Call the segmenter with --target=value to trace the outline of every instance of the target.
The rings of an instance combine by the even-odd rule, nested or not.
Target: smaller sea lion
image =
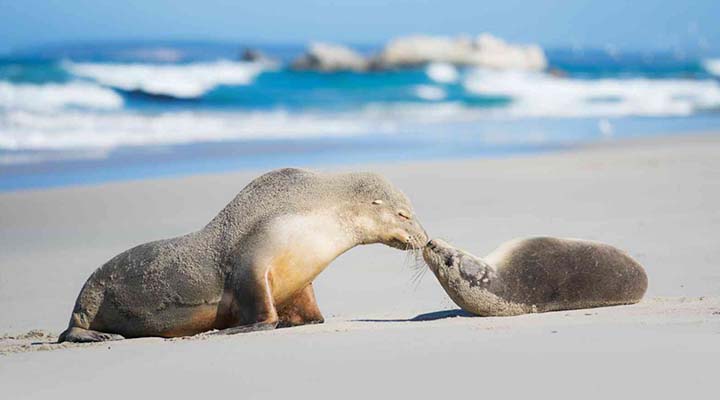
[[[631,304],[639,302],[647,288],[647,276],[642,266],[623,251],[607,244],[584,240],[547,237],[535,237],[505,242],[483,260],[438,239],[429,240],[423,251],[423,257],[451,299],[465,311],[481,316],[505,316],[541,312]]]

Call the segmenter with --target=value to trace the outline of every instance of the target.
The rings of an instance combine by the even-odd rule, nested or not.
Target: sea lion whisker
[[[414,288],[412,289],[416,290],[419,287],[423,280],[427,272],[427,269],[422,269],[424,270],[418,270],[420,271],[414,281]]]
[[[413,258],[410,259],[410,265],[409,263],[410,268],[414,270],[423,269],[427,266],[423,258],[422,257],[422,251],[419,249],[414,249],[409,252],[409,256]]]
[[[422,268],[424,269],[417,269],[415,270],[411,279],[411,283],[413,287],[413,290],[417,290],[427,270],[428,269]]]
[[[411,250],[405,252],[403,265],[408,268],[410,269],[414,269],[415,261],[415,257]]]

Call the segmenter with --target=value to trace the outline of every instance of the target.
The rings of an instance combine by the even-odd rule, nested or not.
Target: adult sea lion
[[[647,276],[642,266],[623,251],[606,244],[585,240],[544,237],[511,240],[503,244],[482,260],[439,239],[429,241],[423,251],[423,257],[451,299],[465,311],[482,316],[503,316],[529,313],[597,307],[637,303],[643,296],[647,288]]]
[[[215,329],[223,333],[233,333],[323,322],[323,317],[315,301],[312,281],[327,265],[342,253],[360,244],[382,243],[400,249],[420,248],[427,240],[426,233],[414,217],[411,204],[404,194],[379,175],[370,173],[322,174],[296,169],[281,169],[264,174],[251,182],[203,229],[185,236],[143,244],[128,250],[111,259],[91,275],[79,294],[67,329],[59,336],[59,341],[88,342],[147,336],[173,337],[191,335]]]

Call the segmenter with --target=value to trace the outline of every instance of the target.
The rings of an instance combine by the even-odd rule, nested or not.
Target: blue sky
[[[548,46],[616,47],[622,49],[698,50],[713,53],[720,52],[720,0],[655,1],[641,0],[628,1],[610,0],[599,1],[567,0],[530,1],[506,0],[499,1],[461,0],[430,1],[390,0],[295,1],[291,0],[233,1],[209,0],[196,1],[136,0],[119,1],[91,0],[0,0],[0,53],[48,42],[141,39],[187,39],[301,43],[311,40],[325,40],[352,43],[380,43],[393,36],[411,33],[449,34],[490,32],[512,41],[535,42]]]

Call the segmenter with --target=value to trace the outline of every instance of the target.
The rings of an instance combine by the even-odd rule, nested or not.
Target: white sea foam
[[[100,87],[94,84],[81,82],[73,82],[61,84],[52,83],[42,84],[17,84],[0,81],[0,110],[4,109],[41,110],[53,110],[71,107],[106,110],[123,108],[123,98],[111,89]]]
[[[666,79],[610,79],[588,80],[557,77],[546,74],[530,72],[475,70],[464,80],[464,87],[468,92],[480,95],[493,96],[506,96],[513,99],[513,103],[502,112],[510,116],[574,117],[589,116],[665,116],[688,115],[701,110],[720,108],[720,85],[715,80]]]
[[[442,87],[434,85],[417,85],[414,89],[416,95],[423,100],[436,101],[446,98],[447,94],[445,90]]]
[[[720,76],[720,59],[708,59],[703,62],[703,65],[706,71],[714,75],[719,76]]]
[[[72,111],[52,113],[39,113],[27,111],[11,111],[0,115],[0,148],[8,150],[102,148],[110,148],[126,145],[143,145],[176,144],[203,141],[214,141],[236,139],[297,138],[349,135],[371,131],[371,124],[347,116],[317,115],[309,114],[295,115],[280,111],[231,113],[211,112],[179,112],[156,114],[147,114],[131,112],[109,113],[91,113]]]
[[[424,104],[412,103],[372,103],[356,111],[326,113],[322,112],[289,113],[284,111],[228,112],[170,112],[155,114],[130,111],[110,112],[85,112],[77,110],[65,110],[54,112],[39,112],[24,110],[0,111],[0,149],[11,150],[32,150],[107,149],[124,146],[161,145],[230,140],[278,139],[322,137],[339,137],[366,134],[394,134],[406,132],[417,132],[417,124],[441,124],[451,121],[477,120],[487,114],[457,102],[437,102]]]
[[[438,83],[453,83],[459,80],[459,73],[456,67],[448,63],[432,63],[427,66],[425,71],[428,77],[434,81]]]
[[[224,61],[196,63],[180,65],[141,64],[99,63],[80,63],[65,61],[62,66],[70,73],[78,77],[91,79],[103,85],[130,91],[137,90],[156,95],[165,95],[180,98],[196,98],[201,96],[221,84],[230,85],[247,85],[253,82],[258,75],[270,66],[261,63]]]

